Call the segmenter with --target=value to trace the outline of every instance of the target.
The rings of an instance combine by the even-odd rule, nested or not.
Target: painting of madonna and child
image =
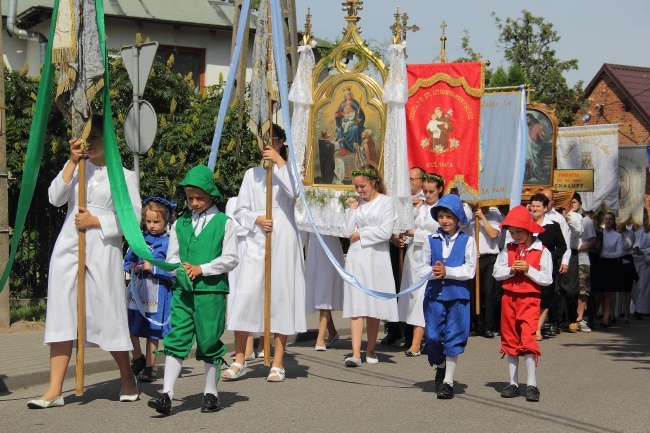
[[[381,125],[382,115],[376,106],[367,103],[368,98],[363,88],[358,83],[346,81],[335,88],[330,102],[321,107],[316,114],[314,129],[315,133],[312,165],[313,169],[313,183],[329,185],[352,185],[352,179],[351,172],[356,168],[372,163],[379,165],[383,147],[383,141]]]

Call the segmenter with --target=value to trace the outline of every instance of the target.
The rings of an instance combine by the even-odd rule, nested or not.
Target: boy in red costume
[[[508,356],[510,384],[500,392],[505,399],[519,396],[518,371],[519,357],[524,356],[528,375],[526,393],[526,401],[539,401],[540,394],[536,382],[536,369],[537,359],[541,353],[536,340],[536,333],[540,311],[541,287],[552,284],[552,258],[550,253],[534,235],[544,231],[543,227],[533,222],[531,215],[524,206],[516,206],[508,214],[500,226],[508,230],[514,242],[508,243],[498,256],[494,266],[493,275],[496,280],[503,281],[503,289],[501,323],[501,353]]]

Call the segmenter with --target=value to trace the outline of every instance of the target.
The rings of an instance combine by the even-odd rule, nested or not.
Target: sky
[[[393,37],[389,26],[394,23],[397,6],[409,16],[408,24],[421,27],[418,32],[407,34],[407,63],[430,63],[440,52],[441,25],[443,21],[447,24],[446,31],[447,40],[446,47],[448,62],[465,55],[460,44],[465,30],[469,31],[470,47],[484,55],[483,60],[490,60],[492,70],[501,65],[508,66],[503,59],[503,52],[497,45],[499,34],[492,12],[503,21],[507,18],[521,18],[524,9],[552,24],[554,29],[561,38],[553,47],[559,60],[577,59],[579,69],[564,73],[570,87],[582,79],[584,88],[592,80],[604,63],[650,67],[650,0],[536,0],[462,0],[454,2],[443,2],[435,0],[365,0],[358,15],[361,19],[357,24],[362,30],[361,36],[372,46],[390,41]],[[343,0],[296,0],[297,25],[299,30],[303,30],[308,7],[311,11],[313,36],[333,42],[342,37],[342,30],[347,27],[344,18],[347,14],[342,9]]]

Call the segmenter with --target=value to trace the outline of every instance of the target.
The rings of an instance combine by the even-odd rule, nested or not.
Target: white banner
[[[558,169],[594,169],[594,191],[581,193],[583,204],[583,208],[587,211],[600,209],[617,212],[619,208],[618,159],[618,124],[606,124],[602,125],[570,127],[559,128],[558,133],[556,155]]]
[[[618,164],[619,208],[617,222],[626,223],[630,222],[637,226],[641,226],[643,221],[643,215],[646,179],[646,146],[623,146],[619,148],[619,157]]]

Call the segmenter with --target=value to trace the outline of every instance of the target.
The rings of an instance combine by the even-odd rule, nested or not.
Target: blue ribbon
[[[306,199],[305,193],[302,182],[296,182],[307,214],[315,234],[318,240],[329,259],[343,280],[365,293],[376,298],[386,300],[395,298],[406,295],[419,289],[427,282],[432,272],[422,278],[413,285],[397,294],[384,293],[372,290],[364,286],[352,275],[347,272],[339,263],[325,243],[318,231]],[[287,76],[286,65],[286,61],[283,50],[279,49],[273,50],[280,91],[281,107],[283,121],[285,125],[290,125]],[[282,18],[279,0],[271,0],[271,12],[273,23],[283,23]],[[294,152],[291,133],[287,133],[287,143],[290,151],[289,158],[294,174],[299,173],[294,157]],[[283,31],[273,31],[273,43],[274,47],[285,47],[284,36]],[[296,175],[293,176],[295,182]],[[290,126],[287,131],[290,132]]]
[[[220,140],[225,120],[228,107],[234,86],[235,77],[238,67],[244,35],[248,30],[247,26],[248,22],[247,18],[250,6],[250,0],[244,0],[242,6],[240,17],[236,42],[232,57],[225,88],[220,104],[219,113],[212,142],[211,152],[209,157],[208,166],[214,172],[220,144]],[[239,85],[244,85],[244,83],[239,83]]]

